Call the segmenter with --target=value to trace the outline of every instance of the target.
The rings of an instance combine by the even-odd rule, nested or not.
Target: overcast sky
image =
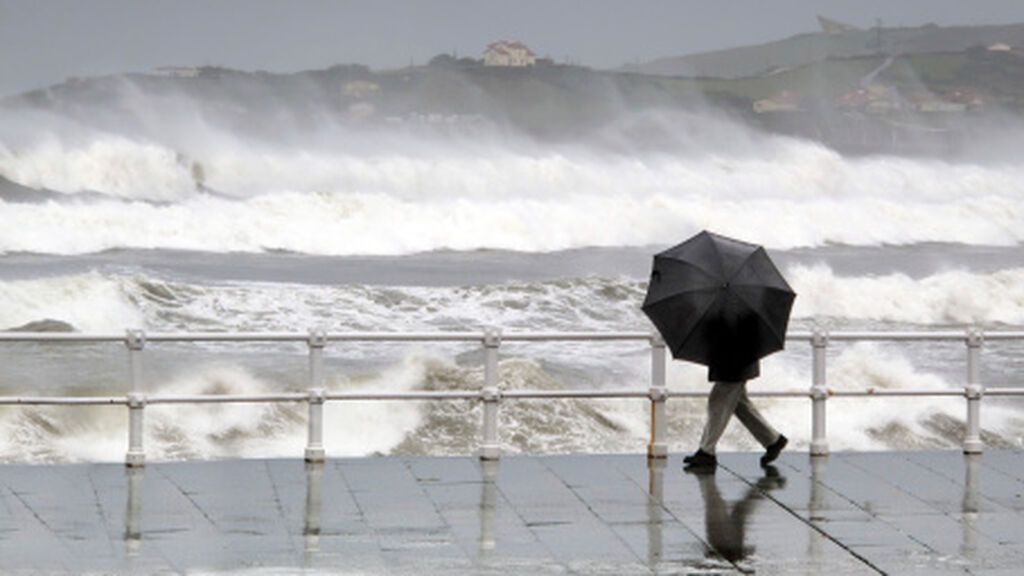
[[[68,77],[146,70],[165,65],[222,65],[236,68],[289,71],[356,62],[380,69],[425,62],[440,52],[478,57],[489,42],[499,39],[521,39],[540,55],[601,68],[633,62],[773,40],[817,29],[816,13],[865,28],[881,17],[885,26],[935,24],[983,24],[1024,22],[1024,0],[385,0],[0,0],[0,96],[61,82]]]

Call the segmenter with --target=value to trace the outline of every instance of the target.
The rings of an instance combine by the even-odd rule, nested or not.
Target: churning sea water
[[[822,324],[832,329],[946,329],[975,323],[991,330],[1024,327],[1024,167],[978,151],[955,158],[847,157],[814,142],[760,133],[715,114],[647,113],[639,121],[671,127],[677,136],[656,146],[622,146],[614,124],[592,142],[540,142],[494,129],[455,135],[325,124],[313,131],[279,128],[280,140],[250,137],[192,110],[186,101],[136,106],[131,128],[49,112],[0,110],[0,330],[32,325],[92,332],[143,328],[150,331],[471,330],[494,325],[507,331],[648,330],[640,308],[652,254],[705,228],[767,246],[798,294],[791,328]],[[147,410],[147,451],[156,459],[299,455],[306,435],[302,405],[154,406]],[[325,444],[329,455],[470,453],[475,449],[479,415],[473,403],[376,403],[328,404]],[[147,351],[147,391],[167,393],[249,393],[305,389],[307,353],[302,345],[154,344]],[[643,401],[566,401],[504,403],[501,439],[510,452],[641,451],[647,431]],[[327,386],[338,390],[479,389],[482,355],[473,345],[334,344],[327,350]],[[0,461],[121,460],[127,419],[123,408],[0,407]],[[956,446],[963,430],[962,398],[833,400],[828,429],[834,450]],[[649,366],[647,345],[612,343],[502,345],[502,385],[509,388],[647,387]],[[123,346],[7,344],[0,347],[0,395],[122,394],[128,383]],[[962,386],[965,370],[963,344],[836,344],[829,353],[831,387],[946,388]],[[804,388],[810,383],[810,351],[800,342],[766,361],[757,387]],[[987,441],[1013,446],[1024,443],[1024,407],[992,397],[984,405]],[[1003,342],[986,347],[983,379],[988,386],[1022,385],[1024,345]],[[768,417],[800,446],[810,441],[807,400],[762,399]],[[692,448],[703,417],[703,401],[671,401],[671,448]],[[671,389],[704,389],[707,385],[702,368],[673,361],[668,372]],[[754,448],[738,428],[726,436],[724,448]]]

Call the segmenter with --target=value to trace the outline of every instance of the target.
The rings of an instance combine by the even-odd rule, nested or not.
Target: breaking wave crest
[[[119,332],[129,328],[141,327],[145,323],[143,311],[136,306],[125,287],[125,282],[123,278],[105,276],[98,273],[83,274],[26,280],[0,281],[0,330],[19,328],[34,322],[59,321],[76,330],[87,332]]]
[[[79,254],[118,248],[156,248],[227,252],[287,251],[323,255],[397,255],[445,249],[468,250],[487,248],[532,252],[548,252],[588,246],[665,245],[706,227],[779,249],[840,244],[867,246],[935,242],[1017,246],[1024,238],[1024,170],[1017,164],[879,156],[850,159],[813,142],[759,133],[723,118],[664,112],[644,119],[668,133],[679,131],[702,136],[650,149],[617,145],[538,142],[496,131],[463,139],[402,132],[366,132],[338,124],[313,133],[282,134],[282,143],[268,143],[190,117],[188,130],[174,129],[172,118],[156,129],[136,133],[89,126],[50,116],[34,131],[0,128],[0,178],[40,191],[40,201],[0,201],[0,252]]]
[[[899,323],[930,324],[959,324],[972,323],[988,325],[1024,325],[1024,269],[1005,269],[989,274],[981,274],[958,270],[953,270],[915,279],[903,274],[876,275],[859,277],[836,276],[827,266],[806,267],[796,266],[787,271],[788,280],[800,296],[796,301],[794,315],[798,317],[821,317],[846,318]]]
[[[494,324],[509,330],[596,330],[645,329],[649,325],[639,310],[647,284],[638,279],[593,277],[484,285],[426,287],[414,286],[316,285],[271,283],[189,283],[135,274],[92,273],[27,280],[0,281],[0,330],[17,328],[38,321],[58,321],[83,332],[120,332],[126,329],[272,331],[318,328],[338,330],[466,330]],[[826,266],[793,266],[784,272],[798,295],[793,313],[796,322],[829,319],[858,322],[927,325],[981,324],[989,326],[1024,326],[1024,269],[1005,269],[990,273],[947,271],[916,279],[900,274],[857,276],[839,276]]]

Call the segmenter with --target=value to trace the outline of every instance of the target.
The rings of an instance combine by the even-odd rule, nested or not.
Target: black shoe
[[[772,444],[766,447],[766,452],[760,459],[760,466],[765,467],[772,462],[777,459],[780,454],[787,444],[788,440],[784,435],[780,434],[778,439]]]
[[[717,465],[717,459],[715,455],[707,453],[700,449],[698,449],[694,454],[684,457],[684,469],[698,469],[715,468]]]

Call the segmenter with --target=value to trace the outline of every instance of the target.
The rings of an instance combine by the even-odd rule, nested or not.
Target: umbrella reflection
[[[705,530],[708,543],[715,554],[731,562],[736,562],[745,558],[753,552],[754,547],[745,544],[745,529],[750,515],[763,498],[762,491],[780,487],[785,483],[785,478],[779,475],[778,469],[770,465],[765,467],[765,476],[749,487],[739,500],[730,504],[721,496],[714,473],[704,472],[691,472],[697,477],[704,505],[705,517]]]

